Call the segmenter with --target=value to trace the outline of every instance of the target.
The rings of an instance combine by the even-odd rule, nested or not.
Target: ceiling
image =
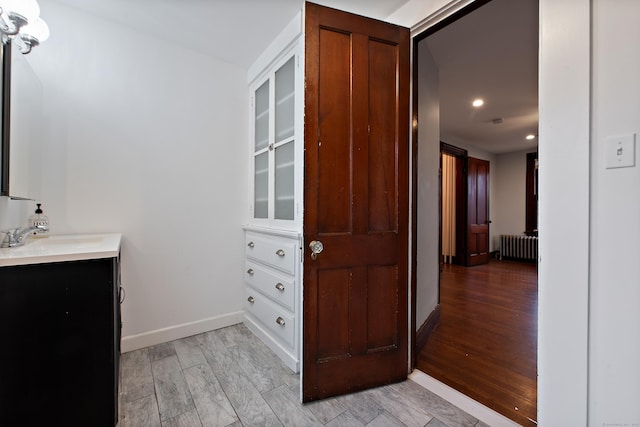
[[[59,2],[115,22],[161,39],[176,43],[207,55],[247,68],[251,65],[277,35],[303,7],[304,0],[56,0]],[[385,18],[409,0],[319,0],[315,3],[381,19]],[[42,4],[50,0],[39,0]]]
[[[425,39],[440,70],[440,110],[442,139],[453,144],[460,142],[476,145],[489,152],[500,153],[536,148],[537,141],[525,141],[524,136],[529,133],[537,134],[537,0],[494,0]],[[55,0],[62,3],[161,39],[178,44],[229,63],[248,68],[280,31],[303,8],[304,0]],[[409,0],[318,0],[316,3],[383,20]],[[472,109],[469,102],[476,97],[484,97],[485,105],[479,109]],[[492,119],[503,118],[503,124],[492,124]],[[39,0],[42,5],[52,0]]]
[[[439,69],[439,84],[441,140],[455,145],[461,142],[476,146],[486,151],[496,154],[533,149],[537,147],[537,138],[531,141],[524,140],[527,134],[537,135],[538,121],[537,66],[538,44],[538,0],[494,0],[421,41],[427,44]],[[472,107],[471,102],[476,98],[482,98],[485,103],[480,109]],[[502,119],[502,124],[494,124],[493,119]]]

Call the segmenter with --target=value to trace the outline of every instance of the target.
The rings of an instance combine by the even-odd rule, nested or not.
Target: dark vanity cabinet
[[[114,426],[118,419],[118,384],[120,341],[119,258],[110,258],[0,267],[0,334],[2,345],[0,353],[0,424],[20,426]]]

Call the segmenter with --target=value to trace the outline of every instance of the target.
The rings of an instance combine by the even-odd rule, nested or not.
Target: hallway
[[[417,367],[422,371],[492,409],[525,426],[535,425],[530,420],[536,420],[537,394],[537,272],[535,264],[506,261],[491,260],[488,264],[472,267],[445,265],[440,277],[440,295],[441,313],[440,322],[419,354],[417,360]]]

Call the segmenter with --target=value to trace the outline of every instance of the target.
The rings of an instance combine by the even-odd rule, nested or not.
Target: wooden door
[[[467,222],[468,226],[467,233],[467,265],[470,266],[483,264],[489,262],[489,186],[489,162],[484,160],[469,157],[467,165],[467,181],[468,185],[467,194]]]
[[[405,28],[307,3],[306,8],[305,154],[304,239],[303,366],[302,370],[303,400],[308,401],[406,379],[408,362],[407,312],[408,262],[408,214],[409,54],[409,31]],[[313,241],[322,241],[324,249],[314,261],[308,245]]]

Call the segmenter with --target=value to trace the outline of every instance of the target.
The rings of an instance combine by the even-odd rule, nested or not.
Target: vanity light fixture
[[[40,8],[36,0],[0,0],[0,35],[3,44],[8,44],[12,39],[22,54],[28,54],[34,46],[38,45],[49,37],[49,29],[45,21],[39,17],[40,12]]]

